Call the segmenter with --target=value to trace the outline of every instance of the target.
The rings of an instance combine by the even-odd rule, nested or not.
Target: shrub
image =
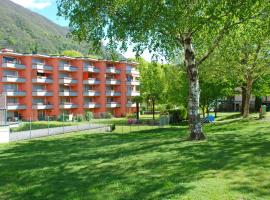
[[[69,119],[69,115],[64,114],[66,115],[60,114],[58,117],[58,121],[68,121]]]
[[[135,118],[137,116],[133,113],[130,113],[126,115],[126,118],[130,119],[131,118]]]
[[[116,127],[115,124],[112,124],[111,127],[111,131],[114,131]]]
[[[182,121],[187,119],[187,109],[184,107],[179,107],[181,108],[173,109],[172,109],[168,111],[169,113],[170,119],[170,123],[180,123]]]
[[[77,115],[76,119],[77,121],[78,122],[84,121],[83,120],[83,116],[81,115]]]
[[[104,112],[106,113],[101,113],[101,118],[109,119],[112,118],[112,114],[108,112]]]
[[[84,116],[85,118],[85,120],[90,121],[92,118],[93,120],[93,113],[89,111],[86,111]]]

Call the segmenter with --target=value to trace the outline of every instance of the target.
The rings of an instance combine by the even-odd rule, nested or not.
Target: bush
[[[104,112],[106,113],[101,113],[101,118],[109,119],[112,118],[112,114],[108,112]]]
[[[84,121],[83,120],[83,116],[81,115],[77,115],[76,119],[77,121],[78,122]]]
[[[64,114],[66,115],[60,114],[58,117],[58,121],[68,121],[69,119],[69,115]]]
[[[116,127],[115,124],[112,124],[111,127],[111,131],[114,131]]]
[[[170,120],[171,125],[173,123],[180,123],[182,121],[187,119],[187,109],[185,107],[181,107],[176,109],[171,109],[167,112],[169,112]]]
[[[130,113],[126,115],[126,118],[131,119],[129,118],[133,119],[131,118],[136,118],[136,115],[134,113]]]
[[[90,121],[92,118],[93,120],[93,113],[89,111],[85,112],[85,116],[84,114],[85,120]]]

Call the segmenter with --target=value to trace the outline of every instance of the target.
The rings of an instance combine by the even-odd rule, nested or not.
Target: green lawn
[[[260,199],[265,200],[270,199],[270,122],[253,120],[224,121],[214,124],[205,125],[204,129],[208,139],[202,142],[192,142],[186,141],[187,135],[187,127],[178,127],[156,128],[147,126],[143,127],[131,126],[131,134],[128,126],[123,128],[118,126],[114,133],[102,134],[69,134],[4,145],[0,145],[0,199],[16,200],[47,199],[53,200],[66,199],[137,200],[147,199],[152,200],[162,199],[205,200],[253,200]]]

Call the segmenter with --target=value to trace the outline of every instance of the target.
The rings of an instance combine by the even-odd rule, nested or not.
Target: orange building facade
[[[130,62],[99,60],[87,58],[74,58],[62,56],[51,56],[35,54],[22,54],[5,51],[0,52],[0,80],[0,93],[7,95],[7,116],[10,121],[18,119],[30,120],[28,119],[36,120],[44,118],[45,116],[58,117],[63,113],[71,115],[82,115],[87,111],[91,111],[95,115],[102,113],[109,112],[117,117],[124,116],[128,113],[135,112],[135,105],[132,101],[132,97],[140,95],[139,88],[139,72],[137,68],[137,63]]]

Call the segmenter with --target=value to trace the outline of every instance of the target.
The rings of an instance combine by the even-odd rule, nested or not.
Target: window
[[[4,87],[4,91],[17,91],[18,86],[15,84],[5,84]]]
[[[18,103],[18,99],[13,97],[9,98],[7,98],[7,103],[10,104],[17,104]]]
[[[3,63],[14,63],[14,64],[18,63],[16,58],[8,57],[3,57]]]
[[[11,71],[5,70],[4,72],[4,76],[14,77],[18,77],[18,72],[16,71]]]

